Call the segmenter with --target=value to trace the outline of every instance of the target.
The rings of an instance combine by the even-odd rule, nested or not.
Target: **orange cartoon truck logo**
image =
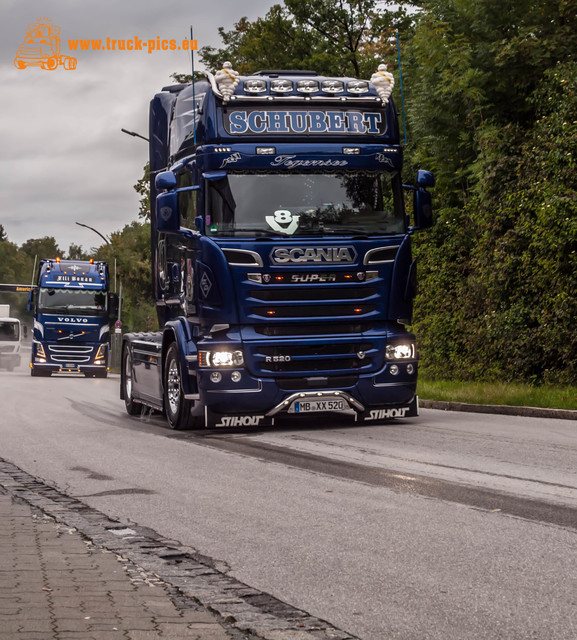
[[[39,66],[45,70],[55,70],[60,64],[67,70],[72,70],[76,68],[77,62],[76,58],[61,54],[60,27],[54,26],[48,18],[42,18],[27,26],[25,38],[16,55],[14,63],[18,69],[24,69],[30,66]]]

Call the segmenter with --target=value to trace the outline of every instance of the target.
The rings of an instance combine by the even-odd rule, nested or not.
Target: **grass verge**
[[[418,382],[418,393],[420,398],[430,400],[467,403],[475,404],[521,406],[577,410],[577,386],[553,386],[549,385],[535,386],[513,383],[505,383],[463,382],[428,380],[421,377]]]

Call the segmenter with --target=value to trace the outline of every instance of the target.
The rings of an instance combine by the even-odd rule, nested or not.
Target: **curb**
[[[486,405],[455,402],[428,400],[419,398],[419,407],[447,411],[455,411],[481,413],[487,414],[542,418],[548,418],[570,420],[577,420],[577,411],[571,410],[531,407],[525,407],[502,405]]]
[[[251,587],[216,569],[210,560],[175,541],[166,539],[152,530],[132,523],[116,520],[30,475],[12,463],[0,458],[0,488],[9,495],[25,502],[60,523],[77,531],[96,546],[110,551],[131,562],[136,568],[176,589],[182,599],[189,599],[217,616],[234,637],[247,637],[264,640],[359,640],[355,636],[257,589]]]

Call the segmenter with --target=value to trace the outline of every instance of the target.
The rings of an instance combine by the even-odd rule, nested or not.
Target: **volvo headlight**
[[[46,354],[43,347],[41,343],[35,343],[36,347],[36,350],[35,361],[41,363],[46,363],[47,361]]]
[[[106,348],[104,344],[101,344],[98,349],[97,353],[95,357],[95,364],[104,364],[105,355],[106,353]]]
[[[199,366],[203,368],[236,367],[244,366],[244,359],[243,352],[239,350],[231,351],[220,350],[216,351],[199,351]]]
[[[412,343],[398,343],[400,344],[387,345],[386,349],[385,354],[387,360],[401,360],[414,359],[415,355],[415,345]]]

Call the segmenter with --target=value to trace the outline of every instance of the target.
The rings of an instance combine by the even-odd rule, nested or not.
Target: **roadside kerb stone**
[[[572,410],[502,405],[486,405],[455,402],[428,400],[419,398],[419,407],[447,411],[470,412],[497,415],[560,419],[573,420],[577,420],[577,411]]]
[[[98,549],[104,549],[117,555],[119,561],[126,561],[134,580],[152,581],[157,580],[174,590],[172,601],[178,604],[181,611],[203,608],[210,615],[216,615],[231,638],[255,637],[265,640],[358,640],[356,637],[269,595],[240,582],[209,565],[210,560],[193,550],[182,547],[178,542],[166,540],[150,529],[113,520],[76,499],[61,493],[0,458],[0,488],[12,496],[27,503],[53,519],[81,534]],[[181,637],[178,625],[162,617],[163,604],[159,604],[157,625],[171,637]],[[159,627],[155,630],[140,627],[130,632],[130,640],[145,640],[162,637],[158,635]],[[198,638],[204,640],[218,640],[212,631],[199,629]],[[98,596],[97,583],[83,583],[83,589],[89,589],[93,598]],[[124,592],[121,587],[114,602],[120,607],[123,603],[121,596]],[[98,639],[104,640],[105,629],[97,629]],[[126,591],[126,604],[130,604],[130,591]],[[69,597],[78,596],[78,592],[72,589]]]

